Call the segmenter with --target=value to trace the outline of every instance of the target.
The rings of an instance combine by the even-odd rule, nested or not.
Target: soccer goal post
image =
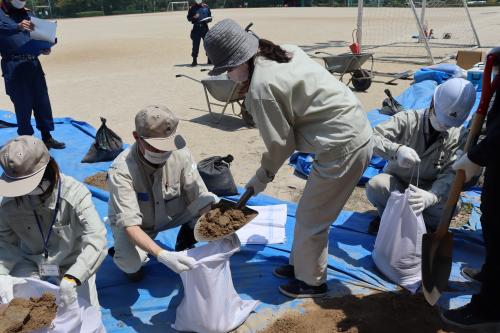
[[[423,64],[430,64],[443,61],[456,54],[456,50],[480,47],[480,41],[467,5],[466,0],[401,0],[358,0],[357,37],[362,46],[363,51],[374,52],[376,59],[382,60]]]
[[[167,11],[184,11],[189,9],[189,2],[187,1],[172,1],[168,3],[167,7]]]

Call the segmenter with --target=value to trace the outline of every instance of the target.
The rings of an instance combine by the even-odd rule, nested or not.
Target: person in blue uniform
[[[193,25],[193,27],[190,36],[192,40],[192,56],[193,60],[191,66],[195,67],[195,66],[199,65],[197,61],[201,39],[204,39],[206,34],[209,30],[208,23],[212,21],[210,9],[207,4],[203,3],[202,0],[195,0],[195,2],[190,8],[188,12],[187,18]],[[208,64],[212,64],[209,58],[208,60]]]
[[[21,0],[2,0],[0,4],[0,44],[1,66],[4,78],[6,92],[10,97],[14,105],[18,127],[18,135],[33,135],[34,131],[31,125],[31,114],[33,110],[37,128],[41,131],[43,141],[48,148],[61,149],[65,148],[65,144],[54,139],[50,134],[54,129],[53,116],[44,73],[40,62],[38,58],[39,52],[20,51],[20,47],[30,40],[29,32],[34,29],[34,25],[31,21],[32,12],[25,7],[26,2]],[[40,52],[45,55],[50,54],[50,49],[45,49]]]

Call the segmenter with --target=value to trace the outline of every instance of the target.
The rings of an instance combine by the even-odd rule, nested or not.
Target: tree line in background
[[[61,18],[68,17],[81,17],[141,13],[166,11],[170,2],[180,0],[31,0],[31,5],[38,16],[45,17]],[[346,6],[356,6],[357,0],[347,0],[206,0],[205,2],[212,8],[230,8],[253,7],[300,6],[333,6],[337,7]],[[394,7],[400,7],[407,6],[407,0],[383,0],[383,6]],[[365,5],[370,5],[371,0],[365,0]],[[455,3],[457,0],[449,0]]]

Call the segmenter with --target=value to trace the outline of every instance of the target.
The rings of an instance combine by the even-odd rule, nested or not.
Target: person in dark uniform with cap
[[[30,39],[30,33],[34,28],[34,24],[30,21],[33,14],[29,9],[25,8],[26,1],[18,0],[2,0],[0,6],[0,43],[1,65],[5,83],[6,92],[10,97],[14,105],[17,121],[19,135],[33,135],[34,131],[31,125],[31,114],[33,110],[36,123],[36,127],[40,130],[43,141],[48,148],[61,149],[65,148],[65,144],[54,139],[50,132],[54,130],[52,111],[43,70],[37,54],[33,54],[23,51],[19,51],[19,47],[27,43]],[[50,54],[50,49],[45,49],[40,52],[45,55]]]
[[[204,39],[206,34],[209,30],[208,23],[212,21],[211,13],[210,9],[207,4],[203,3],[202,0],[195,0],[195,2],[190,8],[188,12],[187,18],[193,25],[190,36],[193,42],[192,49],[192,56],[193,60],[191,66],[197,66],[198,64],[197,60],[201,39]],[[211,64],[210,59],[208,59],[208,64]]]

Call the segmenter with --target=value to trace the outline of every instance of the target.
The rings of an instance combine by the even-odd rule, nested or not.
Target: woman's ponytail
[[[264,39],[259,39],[259,49],[258,56],[262,56],[270,60],[275,61],[279,63],[287,63],[291,61],[291,56],[283,49],[279,46],[268,40]]]

